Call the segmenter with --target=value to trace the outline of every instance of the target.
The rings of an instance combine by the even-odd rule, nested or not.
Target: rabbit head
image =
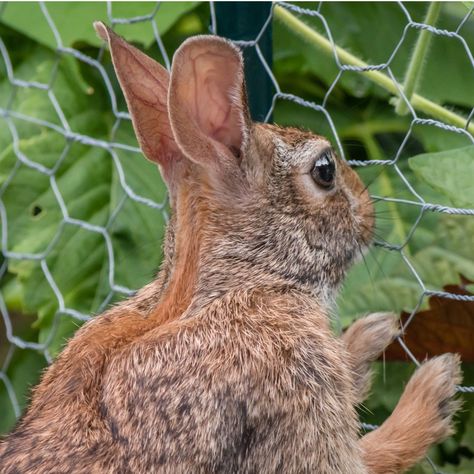
[[[233,44],[214,36],[199,36],[186,40],[175,54],[170,74],[160,65],[98,23],[96,28],[101,37],[109,42],[114,65],[131,114],[135,131],[144,154],[159,165],[169,189],[174,218],[172,235],[173,275],[170,280],[181,286],[184,300],[200,292],[212,298],[229,290],[261,285],[295,287],[325,299],[331,297],[348,267],[370,242],[373,228],[373,211],[369,195],[357,175],[335,152],[327,139],[306,131],[252,122],[246,102],[242,54]]]

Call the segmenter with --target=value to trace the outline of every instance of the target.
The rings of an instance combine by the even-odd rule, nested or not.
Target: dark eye
[[[315,182],[320,186],[326,189],[332,188],[335,180],[336,168],[335,163],[331,151],[327,150],[320,155],[315,162],[311,172],[311,174]]]

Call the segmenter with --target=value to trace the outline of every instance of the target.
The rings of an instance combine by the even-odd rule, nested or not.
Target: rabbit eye
[[[333,187],[335,179],[336,169],[335,163],[330,150],[326,150],[320,155],[315,162],[311,172],[312,177],[315,182],[320,186],[326,189],[329,189]]]

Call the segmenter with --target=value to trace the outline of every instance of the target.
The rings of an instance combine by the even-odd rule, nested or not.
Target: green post
[[[269,17],[272,6],[272,2],[249,2],[237,1],[235,2],[215,2],[216,26],[216,33],[220,36],[233,40],[244,41],[251,41],[256,39]],[[245,72],[250,111],[253,119],[257,121],[264,121],[268,112],[271,108],[274,89],[272,82],[261,61],[254,47],[243,47],[245,66]],[[263,56],[269,67],[272,68],[272,26],[270,20],[258,43]]]

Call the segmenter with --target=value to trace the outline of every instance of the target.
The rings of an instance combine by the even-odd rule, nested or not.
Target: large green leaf
[[[416,156],[409,159],[409,165],[416,175],[437,191],[447,196],[455,206],[470,208],[474,208],[474,145],[467,147],[435,153],[427,153]]]
[[[46,260],[47,264],[67,307],[88,314],[96,312],[110,291],[108,275],[111,262],[107,253],[103,235],[71,224],[60,227],[64,217],[57,203],[48,178],[22,165],[11,181],[3,197],[8,217],[9,250],[17,252],[44,252],[58,232],[59,238]],[[123,197],[123,191],[116,175],[117,171],[109,155],[101,149],[74,144],[55,176],[57,185],[71,217],[96,226],[105,226]],[[153,272],[159,264],[160,246],[164,224],[162,212],[128,199],[107,232],[113,242],[115,267],[114,284],[137,289],[151,279]],[[17,276],[22,284],[24,297],[24,312],[39,315],[40,342],[45,342],[49,338],[58,302],[39,264],[30,260],[10,260],[9,271]],[[139,189],[148,189],[158,203],[163,201],[164,187],[155,168],[143,159],[133,155],[121,157],[128,180],[134,180]],[[51,349],[53,353],[57,352],[65,336],[69,337],[78,325],[69,318],[61,318],[58,331],[53,340]],[[45,155],[44,162],[58,157],[61,150],[57,145],[54,134],[46,132],[42,143]],[[38,152],[38,140],[22,147],[27,156],[32,146]],[[144,239],[156,240],[155,246],[141,246]],[[11,157],[3,156],[5,161]]]
[[[6,230],[9,251],[28,254],[48,252],[46,262],[53,281],[61,294],[66,307],[87,315],[97,311],[111,292],[110,271],[113,263],[112,284],[135,290],[151,279],[160,262],[160,247],[164,226],[164,212],[127,197],[118,174],[121,167],[129,188],[153,203],[164,203],[166,192],[156,167],[135,153],[115,148],[116,163],[104,147],[67,142],[62,134],[45,126],[16,118],[12,122],[18,136],[16,147],[29,161],[51,169],[55,166],[54,183],[60,196],[56,196],[50,177],[25,164],[19,164],[9,126],[0,126],[0,183],[8,183],[1,196],[6,210]],[[24,313],[36,315],[40,342],[51,342],[49,349],[54,355],[79,324],[71,316],[57,315],[58,299],[39,261],[21,258],[9,260],[8,276],[15,276],[20,283],[21,305]],[[113,122],[102,89],[96,84],[92,94],[89,85],[72,79],[77,71],[73,58],[62,58],[53,85],[54,94],[70,127],[74,132],[103,141],[107,139]],[[31,88],[20,88],[10,106],[17,113],[43,120],[62,128],[61,118],[46,91]],[[57,57],[44,48],[37,46],[15,68],[15,76],[48,83]],[[114,133],[114,142],[136,146],[136,140],[129,122],[124,122]],[[114,255],[109,255],[103,233],[84,229],[88,225],[106,228]],[[0,100],[11,93],[6,79],[0,83]],[[65,223],[66,215],[61,207],[63,201],[68,216],[86,224],[80,225]],[[6,291],[7,304],[16,302],[18,291],[13,295]],[[142,245],[145,240],[154,244]]]
[[[85,42],[98,47],[103,43],[97,36],[92,26],[93,22],[99,20],[110,23],[107,13],[107,2],[51,2],[44,5],[52,20],[64,46],[68,47],[80,42]],[[48,47],[55,48],[57,44],[53,31],[41,9],[39,2],[30,2],[20,3],[8,2],[4,9],[1,20],[5,24]],[[176,22],[183,15],[196,7],[199,2],[162,2],[154,19],[161,35],[165,34]],[[112,3],[112,18],[129,18],[150,15],[154,12],[157,3],[147,2]],[[151,21],[141,23],[139,28],[127,27],[127,40],[140,42],[148,46],[154,41],[154,34]]]

